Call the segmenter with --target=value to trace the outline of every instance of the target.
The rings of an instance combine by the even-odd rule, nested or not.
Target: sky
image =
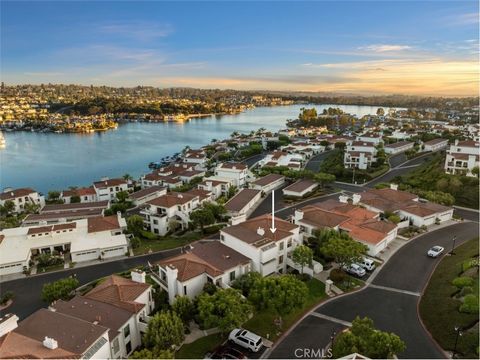
[[[179,87],[312,91],[365,94],[398,94],[448,96],[478,96],[479,68],[479,6],[477,1],[340,1],[278,2],[272,1],[224,2],[97,1],[56,1],[7,1],[1,0],[1,76],[5,84],[71,83],[89,85]]]

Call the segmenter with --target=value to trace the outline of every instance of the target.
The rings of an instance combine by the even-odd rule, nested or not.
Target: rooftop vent
[[[265,230],[261,227],[260,226],[257,230],[257,234],[261,236],[264,236],[265,232]]]
[[[55,339],[51,338],[50,338],[46,336],[44,340],[43,339],[43,344],[45,347],[53,350],[58,348],[58,343]]]

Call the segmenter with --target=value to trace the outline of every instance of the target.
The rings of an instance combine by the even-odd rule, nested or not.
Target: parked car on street
[[[375,268],[375,262],[372,260],[364,257],[358,264],[366,270],[369,271],[373,271]]]
[[[261,337],[251,332],[244,329],[235,329],[230,332],[229,336],[229,340],[253,352],[257,352],[263,347],[263,342]]]
[[[439,255],[443,253],[444,249],[443,247],[439,246],[435,246],[431,248],[430,248],[427,253],[428,256],[434,258],[438,257]]]
[[[359,265],[359,264],[354,263],[352,264],[343,266],[343,270],[350,274],[358,277],[362,277],[365,276],[366,272],[364,268]]]

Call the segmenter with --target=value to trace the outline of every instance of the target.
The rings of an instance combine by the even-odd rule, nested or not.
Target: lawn
[[[159,237],[155,239],[150,239],[142,238],[139,247],[135,248],[133,251],[135,255],[139,255],[149,253],[150,251],[155,252],[174,248],[184,246],[190,243],[198,240],[203,237],[201,233],[196,231],[194,232],[188,232],[183,235],[179,236],[174,236],[172,235],[163,237]]]
[[[175,358],[180,359],[204,359],[205,354],[213,350],[217,347],[221,345],[227,338],[219,333],[218,334],[214,334],[203,337],[189,344],[185,344],[175,353]]]
[[[462,358],[478,358],[479,336],[478,314],[472,314],[462,313],[458,311],[459,307],[462,303],[461,300],[454,297],[458,290],[455,286],[452,285],[452,280],[457,277],[462,273],[462,265],[467,261],[477,261],[473,258],[478,257],[479,251],[478,237],[469,241],[457,248],[454,256],[446,256],[437,267],[421,299],[419,308],[421,317],[424,323],[430,332],[443,349],[453,351],[456,335],[454,328],[457,326],[464,329],[463,334],[458,340],[457,351]],[[477,296],[478,294],[478,274],[477,272],[476,284]]]
[[[325,293],[325,285],[317,279],[313,278],[306,282],[309,290],[309,294],[303,307],[298,308],[289,314],[282,317],[282,325],[279,329],[274,323],[274,321],[277,316],[272,310],[266,310],[261,312],[257,312],[250,320],[245,323],[243,327],[272,341],[275,341],[282,333],[288,329],[308,311],[315,305],[328,296]]]
[[[356,277],[351,276],[347,275],[345,281],[339,283],[335,283],[336,286],[343,291],[346,292],[357,289],[358,288],[364,285],[364,281]]]

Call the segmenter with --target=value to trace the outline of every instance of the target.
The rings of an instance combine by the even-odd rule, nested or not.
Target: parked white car
[[[373,271],[375,268],[375,262],[372,260],[364,257],[358,264],[366,270],[369,271]]]
[[[427,253],[428,256],[434,258],[438,257],[439,255],[443,253],[444,249],[443,247],[439,246],[435,246],[431,248],[430,248]]]
[[[230,340],[239,345],[253,352],[258,352],[262,348],[263,342],[261,337],[251,332],[244,329],[235,329],[230,332],[229,336],[229,340]]]
[[[365,276],[366,272],[364,268],[359,265],[359,264],[354,263],[352,264],[343,266],[344,271],[355,276],[361,277]]]

